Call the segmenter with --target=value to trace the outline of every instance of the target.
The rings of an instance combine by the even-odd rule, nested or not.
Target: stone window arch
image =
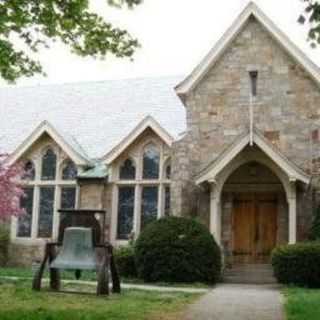
[[[150,143],[145,146],[143,150],[143,165],[142,178],[148,180],[154,180],[159,179],[160,157],[160,153],[159,149],[154,143]]]
[[[120,166],[119,175],[120,180],[135,180],[136,178],[136,167],[135,163],[131,158],[127,158]]]
[[[164,177],[163,178],[167,180],[170,180],[171,178],[171,160],[170,158],[165,161],[163,173]]]
[[[65,161],[64,161],[62,165],[62,180],[75,180],[78,174],[77,168],[74,162],[69,159]]]
[[[36,172],[35,166],[33,161],[31,160],[27,160],[24,164],[23,170],[24,168],[24,174],[22,178],[23,180],[27,180],[31,181],[35,180]]]
[[[51,180],[55,180],[56,178],[57,160],[57,156],[53,149],[49,146],[44,152],[42,156],[41,163],[41,180],[45,180],[46,181]]]

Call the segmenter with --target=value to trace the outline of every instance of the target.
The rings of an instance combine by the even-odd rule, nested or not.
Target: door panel
[[[277,223],[276,225],[277,217],[277,213],[276,202],[272,202],[260,201],[258,207],[257,218],[258,216],[258,224],[257,228],[258,232],[257,240],[258,238],[256,251],[257,255],[257,262],[262,263],[268,263],[270,259],[271,252],[276,245],[276,239]]]
[[[235,264],[268,263],[270,259],[270,255],[272,250],[276,244],[277,218],[277,204],[275,195],[253,194],[243,194],[234,201],[233,220],[233,260]]]
[[[254,235],[254,231],[253,226],[255,225],[254,220],[255,219],[253,203],[252,200],[240,200],[235,202],[234,213],[234,249],[233,255],[236,263],[251,263],[253,255],[254,247],[253,239]]]

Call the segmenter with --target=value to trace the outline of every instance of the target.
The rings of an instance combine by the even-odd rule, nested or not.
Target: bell
[[[92,228],[75,227],[71,227],[65,229],[61,251],[59,252],[57,256],[50,265],[50,268],[55,269],[64,269],[79,270],[93,270],[97,270],[97,261],[95,251],[93,245]]]

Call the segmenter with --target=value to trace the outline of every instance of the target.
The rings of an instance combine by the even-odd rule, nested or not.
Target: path
[[[272,285],[247,285],[221,284],[205,295],[196,303],[190,306],[186,313],[184,320],[282,320],[284,319],[282,307],[282,297],[278,286]]]

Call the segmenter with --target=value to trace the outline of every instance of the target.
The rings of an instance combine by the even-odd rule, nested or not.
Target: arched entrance
[[[264,264],[270,262],[271,251],[275,248],[277,244],[286,243],[288,238],[288,211],[286,203],[286,194],[281,181],[272,170],[265,165],[255,161],[251,161],[240,166],[228,177],[223,186],[221,197],[221,243],[229,263],[236,264]]]
[[[233,262],[233,253],[239,251],[238,257],[242,251],[242,246],[238,243],[243,241],[250,250],[243,253],[245,261],[259,261],[258,256],[264,261],[268,260],[271,248],[276,244],[286,243],[295,244],[297,237],[297,185],[301,183],[308,186],[311,177],[298,167],[267,140],[259,131],[255,130],[252,135],[248,133],[242,135],[226,149],[198,175],[196,181],[197,185],[209,185],[210,191],[210,230],[223,251],[226,262]],[[234,211],[243,212],[252,211],[251,218],[247,216],[240,218],[241,212],[236,216]],[[235,244],[234,240],[249,232],[253,235],[245,237]],[[248,203],[248,209],[243,209],[244,205],[236,207],[241,202]],[[234,227],[236,223],[241,225],[235,232]],[[254,238],[257,244],[253,244]],[[260,232],[265,232],[264,236]]]

